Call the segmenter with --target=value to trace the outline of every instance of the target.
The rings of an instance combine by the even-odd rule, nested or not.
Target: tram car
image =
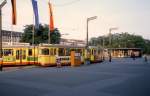
[[[30,46],[29,44],[26,44],[22,45],[16,45],[4,46],[2,50],[3,64],[3,66],[10,66],[25,65],[30,65],[37,64],[38,56],[38,49],[37,45],[36,47]]]
[[[90,61],[91,63],[95,63],[102,62],[104,57],[103,53],[103,49],[99,47],[93,46],[89,46],[90,56]]]
[[[81,61],[84,62],[84,57],[83,59],[84,55],[83,57],[84,53],[82,52],[84,52],[84,48],[86,47],[82,46],[78,46],[64,45],[57,44],[53,45],[49,44],[40,44],[38,50],[39,50],[38,59],[38,64],[42,66],[56,66],[56,59],[59,58],[60,58],[61,64],[64,65],[70,65],[71,61],[71,51],[76,51],[74,52],[80,53],[81,57]]]

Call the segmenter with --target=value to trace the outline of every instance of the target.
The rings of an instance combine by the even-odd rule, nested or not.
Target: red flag
[[[11,0],[12,6],[12,24],[15,25],[16,25],[17,21],[16,8],[16,0]]]
[[[54,30],[54,24],[53,17],[52,6],[50,2],[48,3],[49,7],[50,19],[50,20],[49,24],[50,22],[49,26],[50,32],[53,32]]]

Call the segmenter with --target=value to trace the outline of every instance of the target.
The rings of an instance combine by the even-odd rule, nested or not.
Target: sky
[[[62,39],[63,38],[72,39],[86,40],[86,22],[87,18],[94,16],[97,16],[98,18],[94,20],[89,21],[89,38],[94,37],[96,37],[104,35],[108,35],[109,29],[117,26],[118,30],[113,30],[112,33],[116,33],[127,32],[131,34],[141,35],[146,39],[150,39],[150,0],[51,0],[52,6],[53,4],[54,23],[55,27],[59,29],[61,33],[61,34],[69,34],[67,35],[62,35]],[[16,0],[17,4],[17,25],[13,26],[11,24],[11,0],[7,0],[8,3],[3,7],[2,12],[2,21],[3,27],[2,25],[3,30],[7,30],[18,31],[23,32],[24,26],[29,24],[33,24],[34,19],[33,16],[33,12],[31,0]],[[50,0],[37,0],[38,2],[39,14],[40,20],[39,18],[40,23],[45,24],[49,24],[49,18],[48,1]],[[0,0],[1,3],[4,0]]]

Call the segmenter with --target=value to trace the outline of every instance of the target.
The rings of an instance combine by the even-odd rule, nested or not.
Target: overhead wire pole
[[[0,71],[2,71],[3,62],[2,57],[2,10],[3,6],[8,2],[5,0],[0,4]]]

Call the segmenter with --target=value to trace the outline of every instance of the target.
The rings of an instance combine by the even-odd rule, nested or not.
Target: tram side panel
[[[38,65],[38,47],[31,47],[33,48],[28,48],[27,51],[26,55],[27,53],[27,61],[28,65]]]

